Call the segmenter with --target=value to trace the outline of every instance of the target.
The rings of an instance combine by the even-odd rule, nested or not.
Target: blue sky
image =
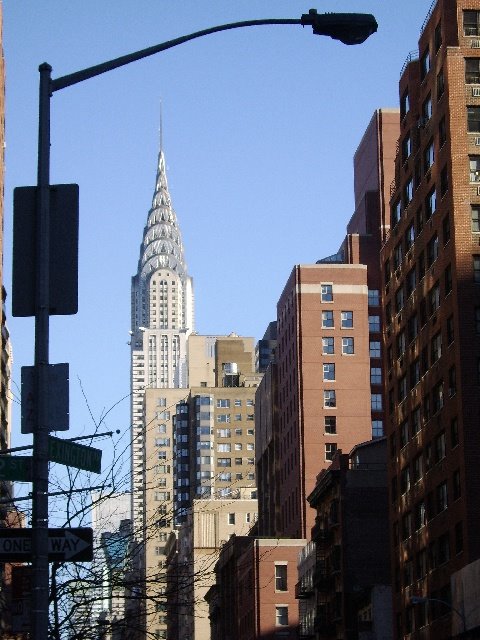
[[[152,199],[159,142],[160,100],[163,108],[163,144],[167,160],[169,187],[182,232],[188,266],[195,284],[197,332],[211,334],[236,332],[259,339],[276,313],[276,303],[294,263],[310,263],[337,250],[353,208],[352,156],[376,107],[397,107],[399,72],[409,52],[416,49],[421,26],[432,0],[388,2],[373,0],[332,1],[315,5],[319,11],[374,13],[380,30],[363,45],[351,48],[296,26],[257,27],[209,36],[56,93],[52,100],[52,182],[80,184],[80,310],[76,316],[51,318],[51,362],[70,362],[72,435],[92,432],[91,419],[80,390],[80,380],[95,420],[129,392],[130,279],[136,270],[142,231]],[[38,64],[51,63],[54,78],[209,26],[248,19],[278,17],[298,18],[314,4],[290,0],[68,0],[4,0],[4,44],[7,76],[5,226],[5,285],[10,290],[12,191],[15,186],[36,184]],[[12,318],[7,304],[14,355],[14,392],[21,366],[33,363],[33,319]],[[105,419],[105,427],[129,432],[129,402],[127,397]],[[14,405],[14,443],[19,445],[19,407]]]

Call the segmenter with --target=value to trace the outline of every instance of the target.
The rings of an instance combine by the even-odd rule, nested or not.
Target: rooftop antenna
[[[162,101],[160,98],[160,110],[159,131],[159,135],[160,151],[162,154],[163,150],[163,122],[162,105]]]

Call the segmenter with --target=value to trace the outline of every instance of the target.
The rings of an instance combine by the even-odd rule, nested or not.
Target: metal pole
[[[49,171],[50,153],[50,123],[51,67],[44,62],[40,67],[38,165],[36,220],[36,288],[35,321],[35,358],[34,362],[36,378],[35,397],[35,415],[33,439],[32,530],[32,637],[36,640],[48,640],[49,601],[48,526],[48,389],[49,345],[49,241],[50,195]]]

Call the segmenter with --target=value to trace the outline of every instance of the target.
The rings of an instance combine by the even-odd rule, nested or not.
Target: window
[[[217,437],[223,438],[227,438],[231,437],[231,430],[229,429],[217,429]]]
[[[288,606],[277,606],[275,607],[276,615],[276,626],[287,626],[288,624]]]
[[[242,400],[240,399],[235,399],[234,402],[235,407],[241,407],[242,405]]]
[[[243,447],[242,443],[235,443],[235,447],[234,445],[235,451],[241,451],[242,449],[242,445]]]
[[[399,429],[400,441],[400,446],[401,448],[405,447],[409,440],[409,425],[408,420],[404,420],[400,425]]]
[[[451,292],[453,284],[452,277],[452,269],[450,263],[445,269],[444,273],[444,277],[445,295],[447,295]]]
[[[480,84],[480,58],[465,58],[465,82],[468,84]]]
[[[444,246],[449,242],[451,234],[450,219],[450,217],[448,213],[444,218],[442,222],[442,224],[443,242]]]
[[[155,445],[161,447],[169,447],[170,445],[170,438],[164,437],[166,438],[156,438],[155,441]]]
[[[229,443],[218,443],[217,446],[217,451],[220,452],[230,452],[231,450],[231,444]]]
[[[217,399],[217,407],[220,408],[229,408],[230,406],[230,400],[228,399]]]
[[[345,355],[350,355],[354,354],[354,338],[352,337],[346,337],[342,338],[342,354]]]
[[[424,223],[423,211],[422,208],[419,208],[416,213],[416,222],[417,236],[422,232]]]
[[[434,163],[435,156],[434,151],[434,144],[432,139],[430,141],[426,148],[424,152],[424,170],[426,174],[430,169]]]
[[[418,358],[413,362],[411,363],[410,368],[410,387],[411,389],[415,387],[418,383],[420,380],[420,362]]]
[[[324,419],[324,429],[325,433],[330,434],[336,434],[337,430],[336,423],[336,416],[325,416]]]
[[[410,490],[410,467],[407,465],[406,467],[402,469],[400,476],[400,486],[402,496],[405,493]]]
[[[410,109],[410,103],[409,99],[408,88],[403,94],[400,101],[401,121],[409,111]]]
[[[461,496],[461,482],[460,471],[458,468],[454,473],[452,478],[453,492],[453,499],[456,500],[460,498]]]
[[[425,215],[427,221],[431,216],[435,213],[436,209],[436,188],[434,187],[430,192],[427,197],[425,201]]]
[[[445,87],[445,83],[444,72],[442,68],[437,75],[436,86],[436,93],[437,101],[439,101],[443,95],[444,93]]]
[[[341,327],[342,329],[349,328],[353,328],[353,311],[342,311],[341,314]]]
[[[332,284],[321,284],[321,301],[324,302],[333,302],[333,288]]]
[[[392,222],[392,227],[396,227],[399,221],[402,216],[402,202],[399,198],[392,207],[392,216],[391,214]]]
[[[254,405],[254,400],[252,399],[247,399],[246,402],[246,406],[249,407],[253,407]]]
[[[232,474],[229,472],[218,473],[218,480],[222,482],[231,482],[232,478]]]
[[[443,407],[444,402],[443,389],[443,381],[439,381],[433,388],[432,391],[432,402],[433,414],[438,413]]]
[[[422,117],[424,122],[426,123],[432,116],[432,101],[431,94],[428,94],[427,98],[424,101],[422,105]]]
[[[413,245],[415,240],[415,232],[414,223],[412,222],[407,228],[405,232],[405,248],[407,252]]]
[[[229,525],[234,525],[235,523],[235,513],[228,513],[227,516],[227,521]]]
[[[337,449],[337,444],[335,443],[326,443],[325,446],[325,459],[330,461],[333,460],[335,454]]]
[[[431,343],[431,363],[433,364],[441,357],[442,353],[442,337],[440,331],[432,338]]]
[[[414,510],[414,522],[415,530],[417,531],[423,527],[426,523],[426,512],[425,503],[422,501],[415,505]]]
[[[434,261],[438,258],[439,248],[439,242],[438,235],[435,233],[429,241],[427,245],[427,265],[429,269]]]
[[[467,129],[469,133],[480,133],[480,107],[476,106],[467,106]]]
[[[247,443],[247,450],[252,451],[253,451],[255,447],[254,448],[254,443]]]
[[[480,283],[480,255],[474,255],[473,258],[473,278],[475,283]]]
[[[403,196],[404,204],[405,208],[408,206],[411,201],[413,197],[413,179],[411,176],[405,185]]]
[[[376,394],[371,394],[371,410],[374,411],[381,411],[382,409],[382,394],[380,394],[374,393]]]
[[[398,401],[401,402],[404,400],[407,394],[407,379],[405,374],[403,377],[401,377],[398,383]]]
[[[368,292],[368,305],[371,306],[379,306],[380,302],[380,295],[379,290],[375,290],[369,289]]]
[[[472,231],[477,233],[480,232],[480,207],[478,206],[472,206],[471,209]]]
[[[398,243],[394,249],[393,264],[394,270],[397,270],[401,265],[403,259],[403,255],[402,242]]]
[[[335,379],[335,364],[331,363],[324,363],[323,366],[323,380],[326,381],[334,381]]]
[[[322,328],[333,328],[334,326],[334,322],[333,311],[322,311]]]
[[[380,341],[370,341],[369,346],[369,354],[370,358],[380,358],[381,356],[381,345]]]
[[[410,133],[408,133],[405,137],[402,142],[402,162],[405,162],[409,157],[411,153],[412,149],[412,145]]]
[[[436,54],[439,50],[442,44],[442,35],[441,22],[439,21],[435,28],[434,35],[434,46],[435,52]]]
[[[449,185],[448,170],[448,166],[446,165],[442,168],[440,176],[440,193],[442,198],[444,197],[448,190]]]
[[[446,454],[446,440],[445,433],[443,430],[435,439],[435,461],[438,462],[445,458]]]
[[[448,505],[448,498],[447,483],[446,481],[437,486],[436,493],[436,500],[437,514],[447,509]]]
[[[423,80],[428,73],[431,65],[430,54],[428,46],[426,50],[423,54],[421,58],[420,65],[421,63],[421,79]]]
[[[413,460],[412,465],[412,478],[414,483],[420,480],[423,476],[423,458],[422,454],[418,454]]]
[[[371,384],[381,384],[382,382],[381,368],[379,367],[371,367],[370,372],[370,380]]]
[[[336,395],[335,390],[325,390],[323,391],[324,401],[324,406],[325,408],[329,408],[336,407]]]
[[[414,435],[420,431],[421,427],[421,413],[420,406],[418,406],[412,411],[411,418],[412,430],[412,434]]]
[[[439,147],[442,148],[445,143],[447,138],[446,131],[446,121],[444,116],[440,121],[439,124]]]
[[[383,425],[383,421],[381,420],[372,420],[372,437],[375,438],[383,437],[384,433]]]
[[[459,439],[458,422],[457,418],[453,418],[451,422],[450,427],[450,433],[451,447],[452,449],[456,447],[459,443]]]
[[[452,315],[447,318],[446,322],[447,338],[447,344],[449,345],[453,343],[454,339],[454,320]]]
[[[371,333],[380,332],[380,316],[376,315],[375,315],[370,316],[369,314],[368,318],[369,326],[369,332]]]
[[[405,298],[404,294],[404,290],[402,286],[396,290],[395,295],[395,312],[398,314],[402,309],[404,305]]]
[[[463,32],[465,36],[476,36],[480,35],[480,11],[470,10],[463,10]]]
[[[429,301],[429,307],[430,314],[434,314],[438,310],[440,303],[440,289],[438,281],[437,281],[430,291],[428,295]]]
[[[325,355],[330,355],[334,353],[334,338],[332,337],[326,337],[322,338],[322,354]]]
[[[419,326],[418,315],[415,313],[409,317],[407,324],[407,328],[408,342],[412,342],[417,336],[419,331]]]
[[[220,414],[218,415],[217,416],[217,422],[222,423],[229,423],[230,421],[230,414]]]
[[[275,591],[288,591],[287,582],[287,564],[275,564]]]
[[[412,294],[416,287],[417,282],[416,281],[416,268],[414,267],[407,273],[406,282],[406,292],[408,297]]]
[[[406,347],[405,331],[402,330],[397,336],[397,357],[399,358],[404,354]]]
[[[231,466],[231,458],[218,458],[217,460],[217,464],[218,466],[229,467]]]

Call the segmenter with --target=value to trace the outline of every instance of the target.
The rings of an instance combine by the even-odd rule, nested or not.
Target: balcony
[[[300,582],[295,584],[295,599],[309,599],[314,593],[313,585],[310,583],[304,583]]]

